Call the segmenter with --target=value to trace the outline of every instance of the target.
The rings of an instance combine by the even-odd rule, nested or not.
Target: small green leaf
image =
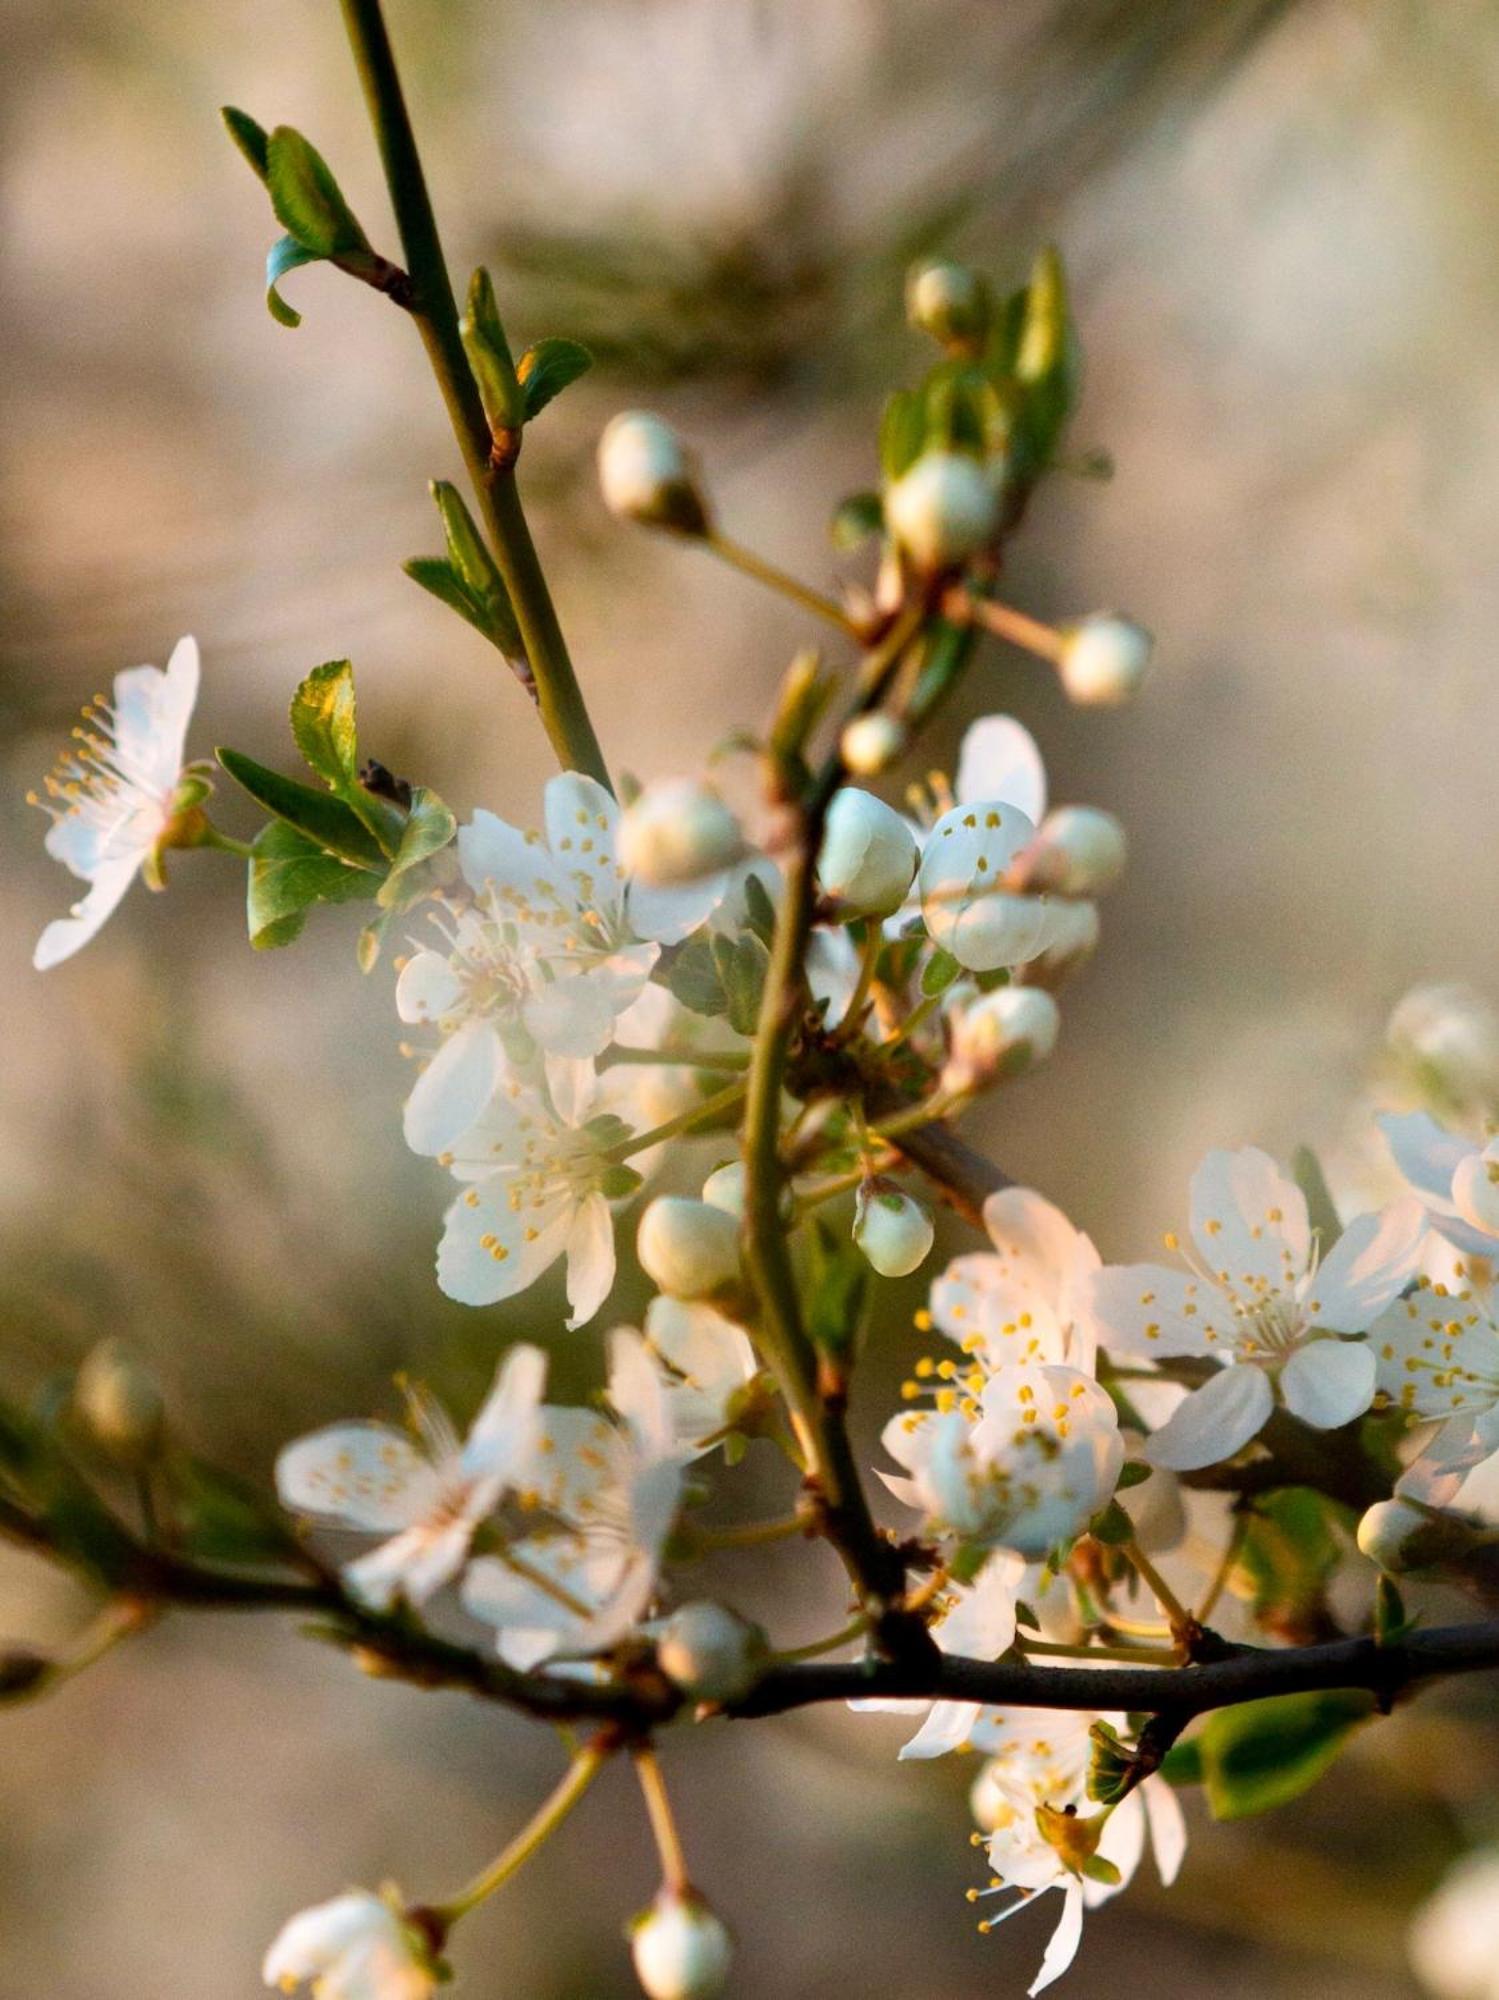
[[[560,393],[591,368],[593,358],[589,350],[577,341],[549,336],[527,349],[518,362],[517,373],[523,392],[526,419],[532,420]]]
[[[460,336],[479,389],[485,413],[493,431],[517,431],[526,419],[527,408],[498,309],[489,272],[481,266],[471,275],[466,310],[460,322]]]
[[[196,1458],[173,1461],[173,1515],[191,1554],[200,1560],[247,1567],[296,1560],[301,1552],[289,1525],[281,1518],[273,1504],[248,1485]]]
[[[452,812],[436,794],[426,788],[418,787],[413,792],[409,814],[386,881],[379,891],[378,901],[387,907],[404,902],[411,872],[447,846],[456,836],[457,822]]]
[[[728,1010],[728,1003],[708,936],[701,930],[673,952],[662,977],[669,991],[689,1011],[709,1017],[723,1016]]]
[[[289,271],[315,261],[322,261],[320,254],[307,248],[289,234],[279,239],[268,254],[266,267],[267,307],[278,323],[289,328],[295,328],[301,324],[301,315],[285,301],[279,290],[279,282]]]
[[[835,548],[842,552],[849,552],[860,546],[872,536],[882,532],[884,520],[882,499],[877,492],[865,491],[847,496],[836,509],[830,524],[830,536]]]
[[[736,938],[717,936],[712,941],[713,959],[726,1000],[726,1009],[730,1025],[740,1034],[752,1035],[756,1030],[769,962],[769,952],[759,937],[747,932]]]
[[[384,858],[380,848],[358,816],[342,800],[273,771],[231,748],[221,748],[216,753],[221,766],[246,792],[275,817],[306,835],[319,848],[363,868],[384,872]]]
[[[1123,1546],[1133,1539],[1135,1529],[1128,1515],[1117,1501],[1111,1500],[1107,1507],[1089,1521],[1088,1532],[1097,1540],[1109,1546]]]
[[[1336,1512],[1331,1502],[1309,1488],[1281,1488],[1260,1498],[1250,1518],[1237,1568],[1250,1585],[1255,1614],[1260,1623],[1280,1637],[1303,1643],[1318,1632],[1325,1617],[1325,1597],[1328,1584],[1344,1555],[1345,1543],[1335,1530]]]
[[[751,873],[744,878],[743,891],[747,922],[750,929],[768,949],[772,942],[776,921],[775,906],[764,883],[757,874]]]
[[[1117,1490],[1122,1492],[1140,1484],[1152,1476],[1153,1467],[1141,1461],[1128,1461],[1123,1465],[1117,1484]]]
[[[922,970],[920,988],[923,995],[929,997],[939,995],[948,989],[961,975],[962,968],[958,961],[943,949],[936,948]]]
[[[1310,1788],[1336,1759],[1354,1728],[1374,1712],[1374,1697],[1365,1691],[1340,1690],[1275,1697],[1224,1709],[1210,1715],[1197,1740],[1204,1791],[1213,1817],[1222,1820],[1246,1817],[1284,1805]]]
[[[922,398],[914,391],[897,389],[887,400],[882,413],[879,438],[879,455],[883,477],[888,483],[898,479],[920,455],[925,443],[926,421]]]
[[[1317,1233],[1321,1255],[1325,1256],[1342,1234],[1342,1225],[1317,1155],[1309,1146],[1297,1146],[1292,1156],[1292,1174],[1306,1201],[1310,1224]]]
[[[277,126],[267,141],[267,183],[275,215],[289,234],[311,254],[326,258],[370,249],[368,241],[324,159],[303,135],[289,126]]]
[[[807,1332],[814,1346],[835,1355],[849,1355],[859,1339],[868,1291],[868,1265],[849,1237],[836,1233],[825,1221],[818,1217],[808,1243]]]
[[[291,731],[308,765],[337,792],[354,783],[357,775],[357,748],[355,694],[352,665],[347,660],[328,662],[314,669],[297,688],[290,707]]]
[[[377,873],[335,858],[287,823],[275,819],[263,828],[254,845],[247,887],[247,921],[251,945],[260,950],[278,948],[292,941],[300,933],[308,908],[315,903],[361,900],[374,896],[379,885]]]
[[[443,523],[448,559],[446,566],[427,558],[406,564],[406,573],[457,611],[511,660],[525,660],[525,649],[503,579],[458,490],[449,481],[432,481],[431,491]]]
[[[228,106],[221,108],[221,117],[231,138],[240,152],[262,183],[267,183],[269,174],[268,155],[269,138],[265,129],[253,118],[235,107]]]

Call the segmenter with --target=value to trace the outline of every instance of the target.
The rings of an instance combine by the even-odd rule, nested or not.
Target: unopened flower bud
[[[653,414],[626,411],[613,418],[603,433],[598,450],[598,467],[604,502],[616,515],[695,537],[707,531],[707,506],[694,480],[682,444],[673,428]]]
[[[995,494],[982,466],[970,455],[937,449],[924,454],[890,487],[884,500],[888,529],[911,562],[921,571],[938,572],[955,567],[982,548],[991,539],[999,522]]]
[[[1044,953],[1028,965],[1025,976],[1030,983],[1050,989],[1058,986],[1092,955],[1097,946],[1100,934],[1100,922],[1096,904],[1085,899],[1059,901],[1053,904],[1052,941]]]
[[[769,1660],[769,1641],[764,1630],[725,1607],[707,1600],[686,1605],[672,1615],[657,1645],[657,1663],[672,1682],[694,1701],[727,1704],[744,1698],[759,1680]]]
[[[734,815],[713,788],[697,779],[670,779],[646,786],[621,817],[618,845],[624,872],[652,887],[673,887],[701,879],[733,865],[746,852],[743,833]]]
[[[729,1932],[704,1899],[694,1891],[662,1890],[649,1910],[637,1920],[632,1937],[632,1955],[636,1974],[649,2000],[713,2000],[725,1990],[733,1954]]]
[[[1112,706],[1128,702],[1137,692],[1145,676],[1153,649],[1153,638],[1142,627],[1120,614],[1099,612],[1063,630],[1058,670],[1064,689],[1074,704]]]
[[[1051,994],[1032,986],[1008,985],[954,1010],[950,1025],[950,1056],[941,1076],[941,1088],[952,1095],[969,1094],[1004,1076],[1018,1074],[1051,1055],[1060,1029],[1060,1012]]]
[[[893,1183],[878,1176],[863,1183],[857,1197],[853,1239],[873,1268],[886,1277],[902,1277],[916,1270],[931,1249],[935,1230],[929,1211]]]
[[[909,323],[944,345],[982,339],[988,321],[988,300],[983,280],[970,268],[950,261],[939,260],[913,267],[906,284],[906,307]]]
[[[165,1404],[155,1380],[123,1342],[109,1338],[95,1346],[83,1361],[73,1386],[72,1409],[101,1450],[123,1463],[140,1464],[152,1459],[161,1444],[165,1421]]]
[[[1499,1098],[1499,1014],[1481,994],[1461,982],[1422,985],[1407,993],[1392,1011],[1385,1034],[1392,1054],[1415,1073],[1416,1081],[1428,1076],[1443,1094],[1462,1104]]]
[[[875,776],[886,770],[904,754],[909,742],[907,730],[896,719],[881,713],[871,713],[854,718],[845,726],[840,738],[840,754],[847,769],[858,776]]]
[[[817,870],[823,888],[849,916],[886,917],[900,907],[915,875],[919,857],[916,841],[907,820],[874,795],[853,786],[838,790],[827,815]]]
[[[1436,1567],[1460,1559],[1495,1540],[1494,1531],[1457,1514],[1447,1514],[1415,1504],[1398,1496],[1373,1505],[1361,1516],[1356,1533],[1359,1550],[1389,1574]]]
[[[742,1218],[744,1210],[746,1175],[743,1161],[731,1160],[708,1176],[702,1187],[702,1200],[738,1220]]]
[[[660,1196],[650,1203],[640,1219],[636,1250],[643,1269],[667,1297],[689,1300],[708,1298],[732,1282],[739,1274],[739,1226],[736,1217],[709,1203],[678,1196]]]
[[[1057,809],[1045,817],[1035,838],[1019,861],[1024,888],[1034,891],[1050,891],[1069,896],[1092,896],[1111,888],[1123,873],[1126,857],[1125,832],[1119,820],[1106,810],[1085,806],[1070,806]]]

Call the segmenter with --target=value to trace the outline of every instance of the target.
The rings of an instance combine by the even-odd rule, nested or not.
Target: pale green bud
[[[72,1409],[100,1449],[124,1463],[141,1464],[154,1457],[162,1442],[165,1423],[165,1407],[159,1387],[151,1375],[123,1342],[112,1338],[95,1345],[83,1362],[74,1383]]]
[[[888,1277],[902,1277],[916,1270],[930,1251],[935,1231],[930,1214],[923,1206],[890,1181],[878,1177],[865,1182],[858,1191],[853,1239],[876,1272]]]
[[[765,1630],[718,1603],[703,1601],[685,1605],[671,1616],[657,1644],[657,1662],[670,1680],[694,1701],[728,1705],[745,1697],[763,1674],[771,1653]]]
[[[644,1270],[666,1296],[685,1300],[706,1299],[736,1280],[739,1270],[739,1226],[736,1217],[709,1203],[678,1196],[660,1196],[650,1203],[641,1216],[637,1238],[637,1254]]]
[[[649,2000],[715,2000],[725,1989],[734,1954],[729,1932],[704,1899],[692,1890],[678,1892],[663,1888],[650,1909],[636,1922],[632,1939],[632,1955],[636,1974]]]
[[[1055,1047],[1061,1019],[1057,1003],[1048,992],[1034,986],[1008,985],[954,1009],[950,1018],[950,1055],[941,1077],[941,1089],[955,1096],[981,1089],[1001,1076],[1017,1074],[1046,1059]]]
[[[1149,666],[1154,643],[1150,634],[1128,618],[1111,612],[1091,615],[1063,630],[1058,670],[1067,695],[1077,705],[1115,706],[1127,702],[1137,693]]]
[[[620,862],[625,873],[653,887],[673,887],[699,880],[733,865],[745,852],[745,839],[736,817],[712,787],[697,779],[670,779],[646,786],[621,817],[618,840]]]
[[[837,792],[827,815],[818,863],[818,874],[823,889],[849,916],[886,917],[901,907],[916,871],[920,854],[909,824],[887,804],[859,788],[845,787]]]
[[[908,731],[894,718],[881,713],[871,713],[854,718],[843,729],[840,739],[840,753],[847,770],[859,776],[876,776],[890,767],[904,754],[909,742]]]
[[[971,268],[943,259],[914,267],[908,276],[906,288],[906,314],[911,324],[944,345],[982,339],[988,320],[988,297],[982,279]]]
[[[952,451],[934,450],[926,452],[891,486],[885,497],[885,517],[891,534],[912,563],[921,571],[932,573],[954,568],[989,543],[999,523],[996,497],[982,466],[972,457]]]
[[[624,412],[613,418],[603,433],[597,453],[601,490],[607,507],[618,516],[692,536],[702,536],[708,525],[708,512],[677,433],[659,417],[641,412]]]

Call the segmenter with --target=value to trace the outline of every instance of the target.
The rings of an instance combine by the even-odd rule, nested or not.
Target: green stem
[[[776,1664],[783,1664],[814,1659],[853,1642],[868,1632],[868,1619],[861,1615],[830,1636],[798,1647],[779,1650],[775,1655]]]
[[[741,1074],[748,1068],[749,1058],[747,1053],[740,1051],[724,1051],[691,1053],[613,1046],[597,1059],[600,1071],[619,1066],[665,1066],[691,1068],[706,1072]]]
[[[522,507],[512,464],[494,462],[491,430],[460,337],[458,311],[409,114],[379,0],[342,0],[342,12],[377,140],[412,285],[411,309],[445,402],[525,644],[541,719],[561,765],[609,785],[607,768],[584,701]]]
[[[578,1753],[555,1789],[524,1829],[509,1843],[492,1864],[449,1901],[427,1907],[425,1914],[436,1920],[444,1933],[502,1886],[548,1839],[581,1799],[608,1758],[609,1750],[594,1742]]]
[[[718,531],[711,528],[698,539],[728,565],[851,635],[857,632],[855,624],[836,601],[812,588]]]
[[[661,1864],[664,1887],[678,1895],[685,1894],[691,1886],[683,1848],[657,1756],[649,1745],[642,1745],[631,1753]]]
[[[644,1133],[632,1136],[601,1153],[599,1159],[611,1163],[617,1163],[668,1139],[687,1133],[702,1122],[737,1106],[745,1098],[746,1084],[736,1080],[689,1110],[676,1115]]]
[[[254,858],[254,846],[223,833],[216,827],[209,824],[194,844],[199,847],[223,851],[240,858]]]

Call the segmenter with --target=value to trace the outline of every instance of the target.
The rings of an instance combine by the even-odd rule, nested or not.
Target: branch
[[[494,462],[492,434],[460,336],[457,308],[415,138],[379,0],[342,0],[343,14],[377,140],[411,279],[410,311],[417,324],[467,467],[528,654],[541,719],[562,768],[579,771],[609,787],[607,768],[583,698],[523,510],[512,464]]]

